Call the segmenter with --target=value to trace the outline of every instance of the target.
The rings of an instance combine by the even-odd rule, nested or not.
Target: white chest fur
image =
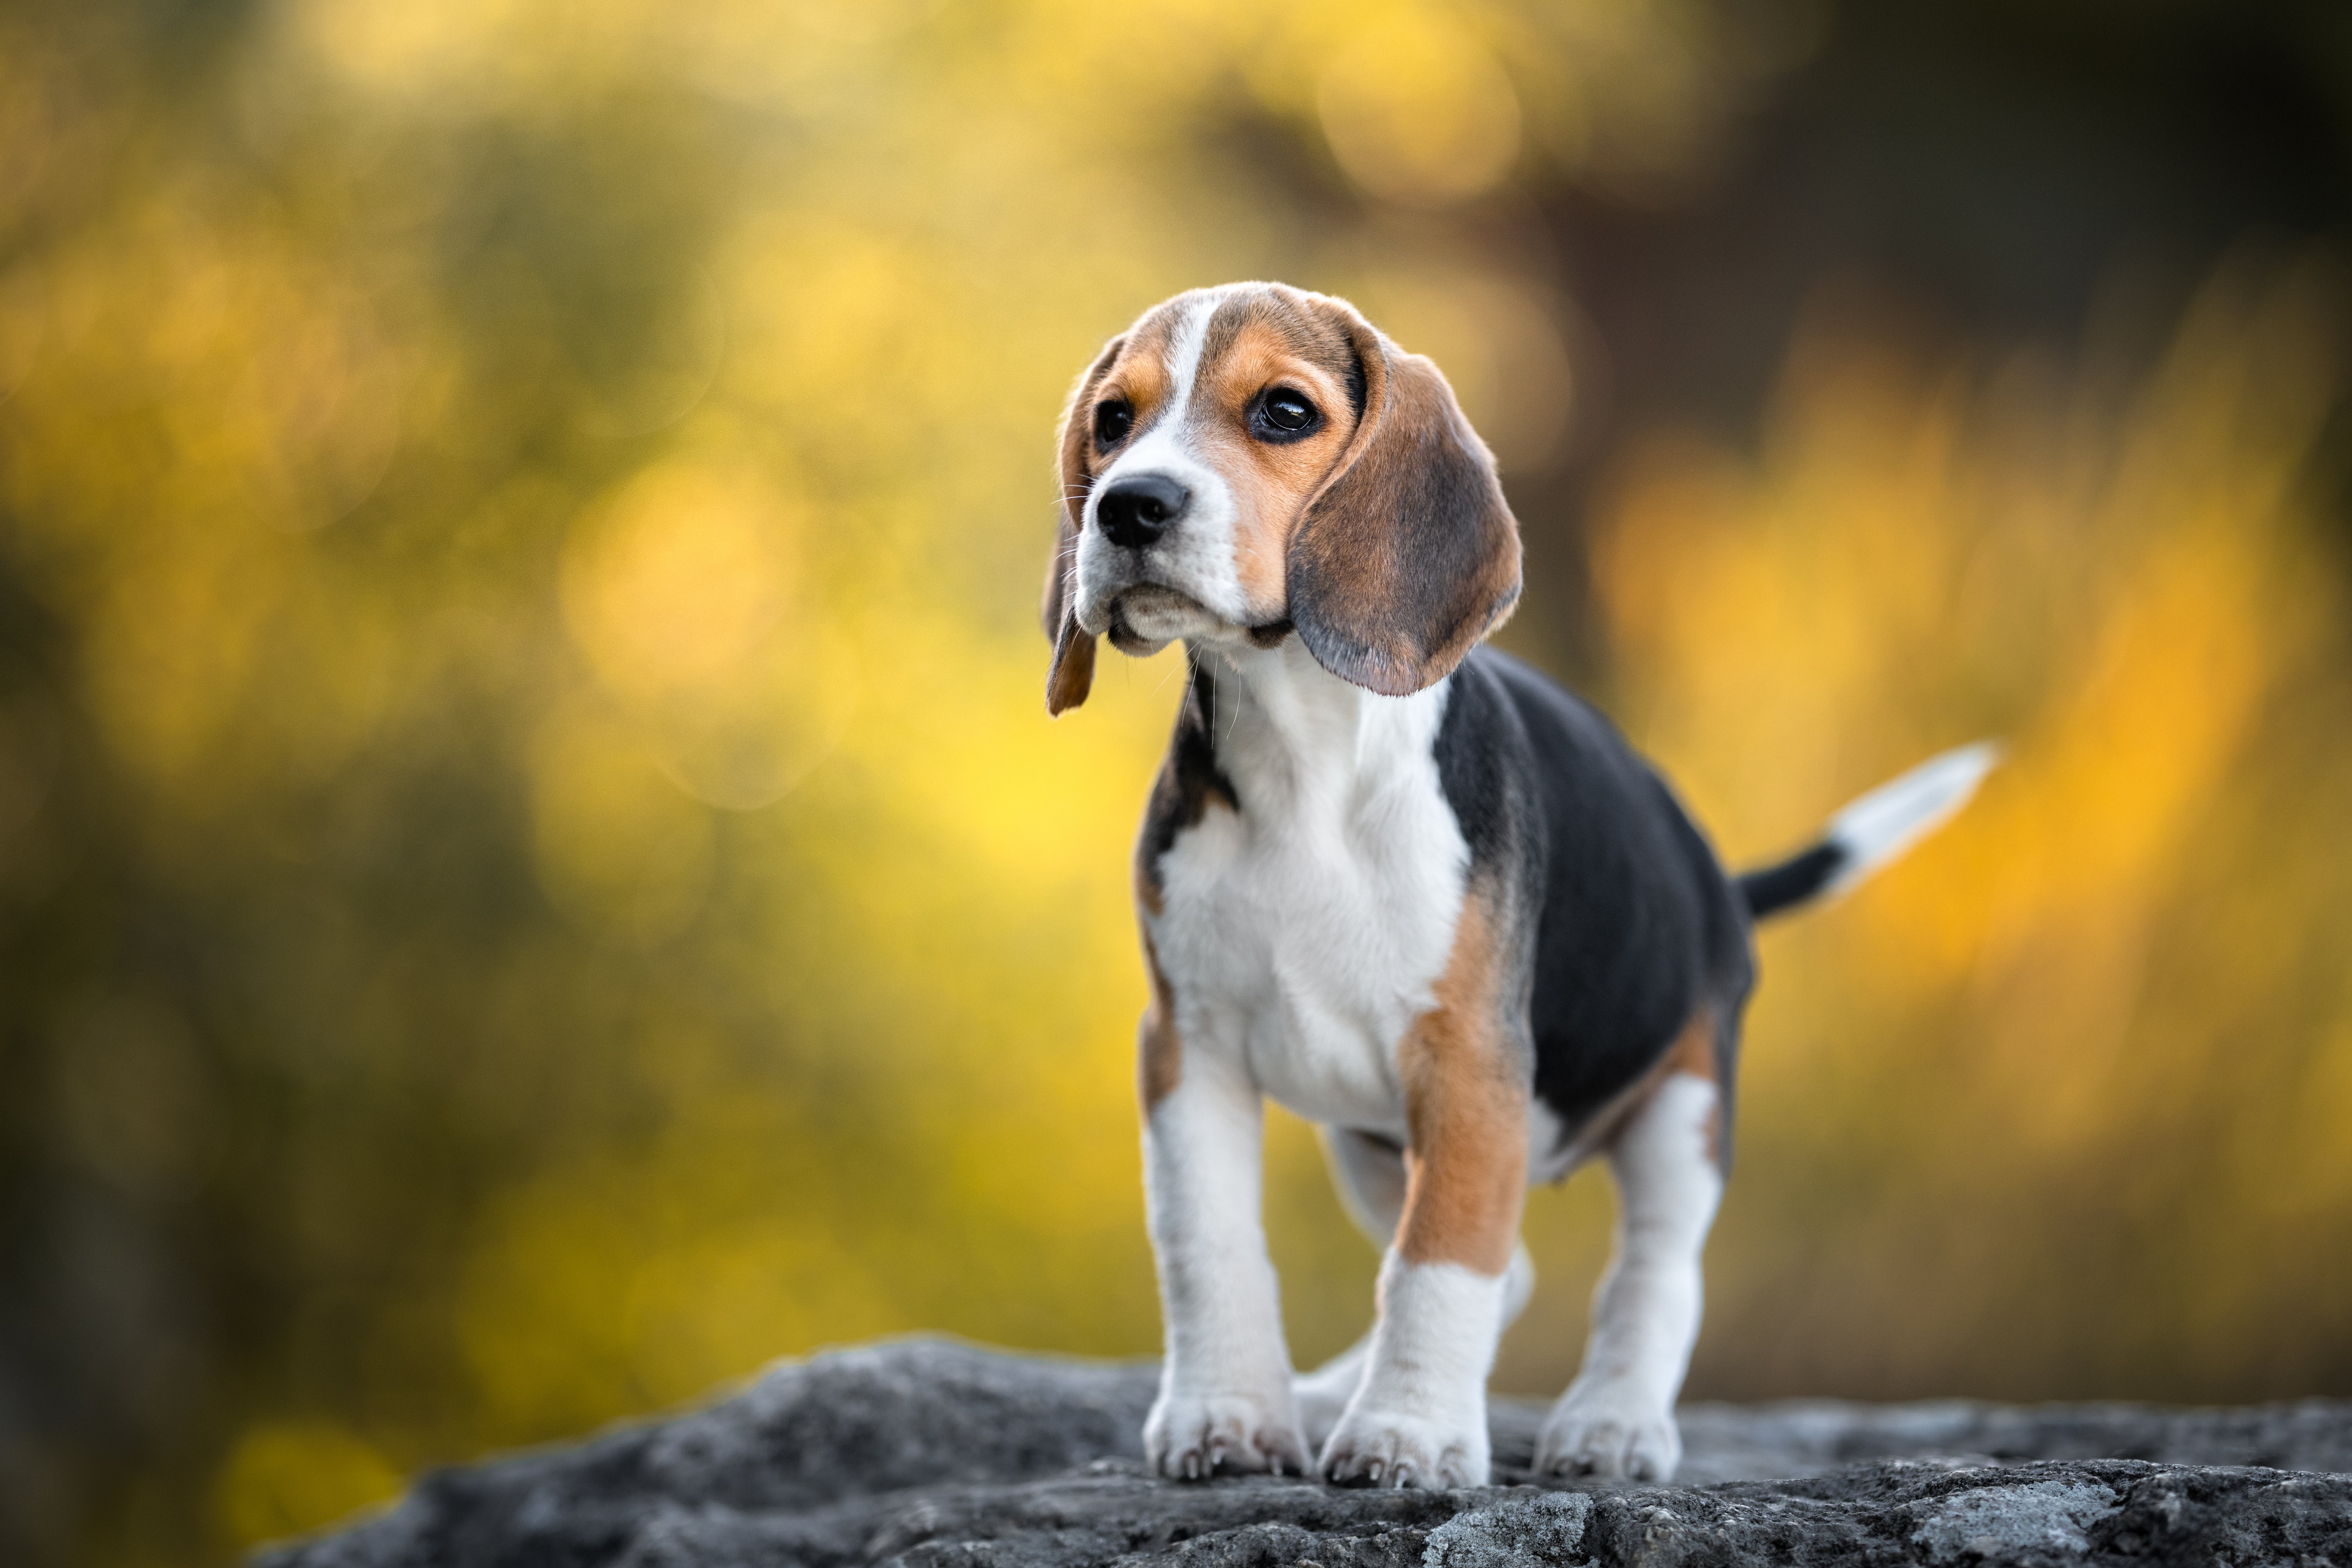
[[[1238,815],[1213,802],[1199,823],[1181,832],[1160,863],[1161,912],[1148,919],[1156,953],[1171,988],[1183,1052],[1213,1051],[1239,1063],[1264,1091],[1308,1120],[1402,1136],[1406,1128],[1395,1051],[1410,1024],[1429,1007],[1451,950],[1467,870],[1468,850],[1442,789],[1433,751],[1449,682],[1402,700],[1365,692],[1322,671],[1294,637],[1274,650],[1198,648],[1216,680],[1212,726],[1218,763],[1243,803]]]

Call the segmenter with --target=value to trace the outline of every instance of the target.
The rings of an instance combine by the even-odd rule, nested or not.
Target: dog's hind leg
[[[1318,1129],[1337,1194],[1348,1215],[1376,1247],[1385,1248],[1393,1239],[1402,1212],[1408,1185],[1402,1147],[1376,1135],[1326,1126]]]
[[[1393,1243],[1404,1205],[1408,1181],[1402,1150],[1382,1138],[1351,1130],[1325,1126],[1318,1129],[1336,1192],[1348,1215],[1373,1245],[1383,1251]],[[1370,1331],[1353,1344],[1314,1371],[1299,1375],[1294,1382],[1300,1424],[1309,1447],[1320,1449],[1360,1385],[1371,1339]],[[1533,1263],[1523,1243],[1515,1247],[1506,1281],[1505,1325],[1517,1318],[1533,1291]]]
[[[1620,1197],[1616,1254],[1597,1289],[1584,1367],[1548,1417],[1537,1446],[1537,1472],[1668,1480],[1682,1453],[1673,1411],[1702,1316],[1701,1251],[1724,1187],[1716,1149],[1722,1100],[1715,1080],[1678,1070],[1666,1076],[1620,1131],[1609,1158]]]

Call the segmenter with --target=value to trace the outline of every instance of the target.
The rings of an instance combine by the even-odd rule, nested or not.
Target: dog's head
[[[1076,384],[1059,432],[1062,518],[1045,589],[1044,625],[1055,646],[1046,699],[1055,714],[1085,700],[1099,635],[1128,654],[1148,655],[1178,637],[1276,644],[1295,629],[1317,661],[1338,677],[1377,692],[1402,697],[1441,680],[1514,605],[1520,590],[1519,539],[1489,456],[1433,362],[1401,351],[1344,301],[1266,282],[1187,292],[1155,307],[1106,347]]]

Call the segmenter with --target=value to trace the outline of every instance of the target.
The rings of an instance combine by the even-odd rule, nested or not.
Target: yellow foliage
[[[1352,179],[1377,196],[1414,205],[1458,200],[1487,191],[1502,178],[1519,146],[1519,110],[1510,81],[1492,58],[1459,28],[1426,13],[1374,23],[1357,33],[1321,74],[1318,105],[1335,155]]]
[[[240,1433],[223,1468],[215,1487],[215,1508],[232,1539],[256,1542],[280,1540],[311,1531],[395,1498],[403,1487],[403,1478],[381,1453],[340,1423],[330,1420],[279,1419],[257,1421]]]
[[[1586,458],[1601,478],[1590,545],[1607,702],[1738,864],[1794,846],[1838,803],[1939,747],[1995,734],[2011,756],[1968,816],[1839,908],[1769,931],[1696,1394],[2270,1395],[2344,1364],[2352,1100],[2347,590],[2307,485],[2339,387],[2326,270],[2249,254],[2211,280],[2146,374],[1992,343],[1937,347],[1832,289],[1793,342],[1759,439],[1654,430],[1609,453],[1578,447],[1601,395],[1570,279],[1479,226],[1556,176],[1638,205],[1689,188],[1756,88],[1810,47],[1811,7],[1621,1],[1166,5],[307,0],[254,10],[170,92],[136,73],[119,17],[52,39],[0,20],[0,209],[23,232],[0,260],[0,563],[26,647],[0,685],[0,907],[45,941],[20,973],[26,1138],[195,1258],[185,1318],[123,1376],[173,1390],[169,1432],[89,1493],[163,1500],[79,1525],[92,1560],[215,1559],[389,1496],[399,1474],[656,1409],[819,1344],[917,1327],[1081,1352],[1149,1354],[1158,1325],[1139,1186],[1130,1041],[1144,990],[1129,903],[1131,838],[1181,683],[1181,657],[1108,661],[1084,710],[1048,724],[1034,605],[1056,504],[1050,434],[1075,371],[1143,306],[1182,287],[1262,274],[1348,294],[1449,372],[1514,485]],[[1337,1351],[1369,1316],[1372,1253],[1344,1228],[1305,1128],[1272,1121],[1268,1215],[1297,1353]],[[1558,1388],[1573,1364],[1608,1207],[1591,1176],[1530,1205],[1543,1290],[1506,1348],[1504,1387]],[[1522,500],[1539,595],[1577,550],[1564,520]],[[1555,668],[1558,602],[1531,601],[1508,637]]]
[[[2106,1210],[2116,1226],[2180,1227],[2179,1258],[2203,1257],[2189,1237],[2227,1212],[2285,1247],[2314,1209],[2352,1212],[2352,1170],[2313,1129],[2292,1175],[2226,1177],[2189,1152],[2217,1104],[2306,1103],[2343,1073],[2342,997],[2312,1013],[2266,993],[2297,967],[2346,961],[2319,883],[2277,871],[2310,848],[2264,795],[2318,800],[2329,784],[2269,771],[2282,696],[2343,703],[2343,593],[2298,488],[2336,383],[2308,345],[2326,341],[2331,302],[2321,272],[2245,258],[2211,282],[2147,382],[2117,405],[2062,385],[1907,358],[1866,324],[1824,320],[1797,346],[1762,462],[1685,442],[1661,445],[1630,466],[1598,554],[1598,579],[1622,658],[1628,718],[1735,854],[1795,840],[1822,809],[1916,756],[1984,732],[2006,738],[2010,758],[1969,814],[1834,912],[1769,935],[1748,1074],[1749,1173],[1735,1191],[1698,1377],[1734,1391],[1783,1385],[1831,1363],[1765,1324],[1797,1310],[1811,1334],[1843,1330],[1843,1378],[1863,1387],[1921,1387],[1906,1366],[1977,1366],[1989,1386],[2092,1390],[2110,1384],[2215,1282],[2210,1266],[2107,1305],[2102,1342],[2007,1329],[2023,1278],[2063,1268],[2081,1236],[2061,1215]],[[1902,1154],[1895,1190],[1802,1195],[1770,1172],[1800,1129]],[[1801,1226],[1852,1247],[1833,1307],[1799,1268],[1761,1266],[1747,1232]],[[2242,1275],[2210,1311],[2187,1393],[2265,1363],[2218,1327],[2250,1303]],[[2293,1186],[2295,1221],[2252,1218],[2273,1181]],[[2200,892],[2220,877],[2251,890],[2215,918]],[[1722,1347],[1779,1341],[1779,1356],[1735,1368]],[[2284,1311],[2316,1332],[2326,1312],[2315,1300]]]

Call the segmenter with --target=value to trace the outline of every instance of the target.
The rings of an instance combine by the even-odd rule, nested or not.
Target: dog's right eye
[[[1123,439],[1132,427],[1133,413],[1131,406],[1123,401],[1113,400],[1098,405],[1095,412],[1095,436],[1099,446],[1107,448]]]
[[[1262,441],[1279,444],[1303,439],[1322,427],[1323,422],[1315,405],[1303,395],[1286,387],[1273,387],[1260,394],[1248,409],[1247,421],[1253,435]]]

